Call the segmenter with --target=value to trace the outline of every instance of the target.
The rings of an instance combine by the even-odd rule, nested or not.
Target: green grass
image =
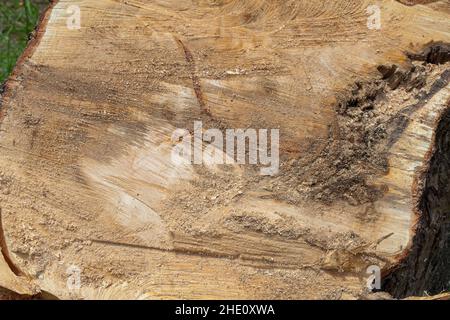
[[[40,11],[50,2],[47,0],[1,0],[0,5],[0,85],[8,77],[15,65],[18,58],[25,48],[30,34],[34,29],[39,19]]]

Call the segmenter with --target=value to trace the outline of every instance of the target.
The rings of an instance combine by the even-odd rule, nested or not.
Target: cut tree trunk
[[[0,130],[0,184],[1,232],[0,286],[24,295],[44,293],[60,298],[280,298],[366,298],[369,271],[381,267],[383,289],[397,298],[441,291],[449,277],[448,244],[449,178],[449,75],[450,10],[448,0],[414,5],[391,1],[372,1],[346,0],[270,0],[163,1],[159,0],[60,0],[52,4],[5,87],[1,103]],[[175,143],[171,136],[177,128],[193,130],[194,121],[201,121],[204,129],[279,129],[280,166],[277,174],[261,176],[262,164],[178,165],[170,159]],[[75,20],[73,5],[80,7],[80,29],[72,27]]]

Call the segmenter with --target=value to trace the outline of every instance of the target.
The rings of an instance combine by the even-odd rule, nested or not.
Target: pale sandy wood
[[[430,5],[407,6],[395,1],[381,1],[382,29],[369,31],[367,24],[369,1],[338,0],[292,1],[224,1],[60,0],[47,13],[34,40],[8,82],[3,97],[0,133],[1,213],[6,250],[20,273],[0,272],[0,285],[20,293],[45,291],[62,298],[358,298],[366,291],[366,267],[375,264],[389,270],[407,254],[421,213],[417,206],[421,173],[426,170],[439,117],[447,110],[450,88],[445,85],[410,115],[401,133],[391,129],[399,123],[387,123],[388,136],[380,149],[390,143],[386,159],[387,170],[372,169],[370,161],[354,164],[368,188],[353,180],[337,181],[336,190],[321,189],[322,168],[334,167],[335,158],[322,154],[333,141],[344,140],[336,106],[358,81],[366,85],[381,77],[377,66],[397,64],[404,71],[412,66],[406,52],[418,52],[432,41],[450,42],[448,1]],[[171,134],[177,128],[192,128],[193,120],[202,120],[206,126],[225,128],[280,128],[282,166],[277,177],[261,177],[258,170],[249,166],[204,167],[176,166],[170,162]],[[81,290],[68,291],[66,269],[73,264],[82,268]],[[81,30],[69,30],[66,26],[68,5],[81,7]],[[400,88],[388,97],[396,112],[415,102]],[[446,64],[429,71],[428,86],[443,74]],[[318,174],[319,183],[310,181],[309,174]]]

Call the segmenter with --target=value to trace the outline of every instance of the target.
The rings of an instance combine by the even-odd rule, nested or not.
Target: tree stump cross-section
[[[173,298],[304,299],[351,299],[368,297],[368,270],[380,268],[383,288],[396,297],[422,295],[424,291],[439,292],[450,276],[444,255],[448,247],[448,157],[450,5],[448,1],[252,0],[177,1],[147,0],[59,0],[51,4],[3,91],[0,112],[0,188],[1,230],[0,286],[24,295],[47,293],[59,298],[169,299]],[[174,131],[197,132],[194,123],[201,123],[203,133],[212,128],[224,133],[229,129],[279,130],[279,166],[275,175],[261,175],[262,164],[177,164],[172,161]],[[205,143],[192,153],[215,145]]]

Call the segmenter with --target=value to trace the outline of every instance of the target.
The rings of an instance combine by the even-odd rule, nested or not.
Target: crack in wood
[[[14,263],[11,258],[7,247],[2,222],[2,212],[0,207],[0,251],[4,259],[4,260],[12,272],[17,276],[23,276],[24,274]]]
[[[192,53],[189,49],[183,42],[180,38],[174,37],[179,44],[183,50],[186,61],[188,64],[191,73],[191,77],[195,94],[202,113],[209,115],[211,115],[210,111],[205,102],[202,89],[200,80],[196,73],[196,68],[194,59]]]

